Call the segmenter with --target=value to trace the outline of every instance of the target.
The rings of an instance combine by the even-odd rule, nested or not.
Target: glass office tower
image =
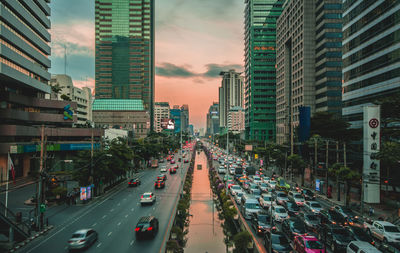
[[[96,49],[95,78],[96,82],[95,93],[96,99],[139,99],[143,100],[145,108],[149,112],[150,116],[151,129],[153,129],[154,81],[154,0],[95,0]]]

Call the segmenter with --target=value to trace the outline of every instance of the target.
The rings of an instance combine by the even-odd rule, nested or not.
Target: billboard
[[[162,129],[174,130],[175,128],[175,123],[174,119],[163,118],[165,119],[161,119],[161,125]]]
[[[245,145],[245,151],[252,151],[253,150],[253,146],[251,145]]]

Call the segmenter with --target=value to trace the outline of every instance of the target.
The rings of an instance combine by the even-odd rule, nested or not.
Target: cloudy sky
[[[164,101],[169,102],[171,106],[176,105],[188,104],[190,111],[190,123],[194,124],[196,128],[205,127],[207,110],[213,101],[218,101],[218,88],[221,82],[219,71],[224,70],[235,69],[239,71],[243,71],[243,18],[244,0],[155,0],[156,27],[155,34],[155,54],[156,76],[155,82],[156,90],[156,101]],[[67,65],[66,72],[73,78],[75,85],[94,87],[95,66],[94,61],[94,0],[52,0],[51,4],[52,14],[51,18],[52,24],[52,53],[51,57],[52,63],[51,74],[64,73],[64,46],[67,46]]]

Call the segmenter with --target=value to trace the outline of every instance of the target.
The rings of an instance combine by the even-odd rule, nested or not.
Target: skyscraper
[[[400,2],[395,0],[389,1],[344,1],[343,6],[343,78],[343,93],[342,97],[343,105],[343,117],[351,123],[353,128],[362,128],[363,118],[363,105],[370,105],[377,99],[398,93],[400,90],[400,66],[399,62],[400,48],[400,28],[399,24],[400,8]]]
[[[243,107],[243,76],[239,73],[232,69],[233,70],[219,72],[222,77],[221,86],[219,89],[219,103],[220,121],[219,125],[222,127],[227,127],[227,123],[228,113],[231,108],[236,106]]]
[[[246,139],[257,140],[274,141],[275,137],[275,131],[276,83],[275,59],[276,55],[276,20],[282,12],[282,5],[284,1],[272,0],[245,0],[245,77],[244,84],[245,82],[245,131]]]
[[[151,129],[153,129],[154,121],[154,24],[154,0],[95,0],[95,33],[96,37],[95,76],[96,83],[95,92],[96,99],[138,99],[143,100],[144,108],[150,113],[150,119]]]

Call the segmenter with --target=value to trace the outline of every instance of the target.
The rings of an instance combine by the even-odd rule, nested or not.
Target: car
[[[230,167],[229,170],[229,174],[234,175],[235,173],[235,167]]]
[[[258,184],[262,183],[262,180],[260,176],[253,176],[253,181],[252,179],[253,183]]]
[[[184,163],[189,163],[189,159],[185,158],[187,159],[184,159]]]
[[[321,225],[317,231],[318,237],[318,239],[323,241],[325,244],[331,248],[332,252],[339,252],[344,251],[349,243],[354,240],[353,236],[351,234],[347,229],[339,225],[335,224],[334,225],[330,224],[321,224]]]
[[[354,239],[358,241],[362,241],[370,243],[371,245],[375,245],[375,241],[373,239],[371,235],[370,235],[365,231],[361,228],[359,227],[349,226],[348,229],[354,238]]]
[[[252,194],[255,198],[259,199],[262,193],[260,189],[256,189],[252,188],[254,189],[250,189],[250,194]]]
[[[241,196],[242,197],[244,193],[241,189],[241,191],[237,191],[235,195],[234,194],[234,198],[237,204],[240,204],[241,200]]]
[[[275,202],[278,204],[282,205],[284,202],[289,201],[288,197],[287,196],[284,192],[276,192],[275,197]]]
[[[277,183],[275,187],[276,190],[279,190],[287,192],[290,190],[290,185],[286,182],[284,178],[280,177],[276,180]]]
[[[400,253],[400,244],[390,243],[381,243],[378,249],[382,252],[385,253]]]
[[[68,241],[68,248],[70,251],[73,250],[78,250],[87,248],[97,241],[98,237],[98,234],[95,230],[91,229],[82,229],[73,233],[71,237]]]
[[[251,195],[245,195],[245,193],[242,197],[241,201],[242,205],[242,212],[245,219],[251,219],[252,215],[261,211],[262,210],[259,204],[258,200]]]
[[[232,196],[237,195],[235,194],[239,191],[242,191],[242,188],[238,185],[235,184],[230,187],[230,192]]]
[[[303,206],[305,201],[305,200],[302,194],[298,193],[299,192],[291,191],[293,192],[289,192],[288,196],[290,200],[294,201],[298,206]]]
[[[259,187],[262,192],[269,192],[269,187],[267,183],[261,182],[260,184],[259,182]]]
[[[153,238],[156,236],[159,228],[159,223],[158,219],[153,216],[144,216],[146,217],[141,217],[137,223],[135,230],[136,237],[137,239],[141,239],[149,236]]]
[[[173,159],[171,159],[170,162],[170,164],[175,164],[175,160]]]
[[[293,240],[294,238],[294,236],[301,235],[305,235],[308,233],[304,224],[299,218],[295,217],[290,217],[290,218],[283,221],[282,224],[281,229],[283,233],[285,233],[289,240]]]
[[[314,236],[306,235],[295,236],[293,246],[294,244],[294,250],[299,253],[317,253],[315,252],[321,253],[325,253],[324,245]]]
[[[225,175],[223,179],[224,181],[225,182],[230,180],[234,180],[234,177],[230,175]]]
[[[221,174],[226,174],[226,170],[225,167],[221,166],[218,168],[218,173]]]
[[[141,195],[141,197],[140,202],[142,206],[146,204],[154,204],[154,203],[156,200],[156,195],[155,197],[154,193],[150,192],[146,192]]]
[[[271,194],[264,193],[262,194],[261,195],[259,199],[260,204],[262,208],[267,209],[272,205],[273,201]]]
[[[157,176],[157,180],[159,180],[166,181],[167,179],[166,174],[159,174],[161,175]]]
[[[258,235],[262,235],[271,229],[271,219],[270,214],[269,214],[266,212],[257,212],[259,213],[254,213],[251,219],[251,223],[254,230]]]
[[[156,190],[157,189],[165,188],[165,181],[161,180],[157,180],[154,185]]]
[[[288,202],[284,202],[283,205],[286,209],[289,215],[292,216],[297,216],[299,214],[300,210],[299,206],[297,206],[297,204],[295,202],[291,201],[286,201]]]
[[[347,226],[348,224],[345,219],[334,210],[332,209],[323,209],[325,210],[321,210],[319,214],[321,219],[321,223],[324,224],[336,224],[344,226]]]
[[[277,205],[272,205],[272,211],[271,209],[273,219],[278,222],[281,222],[286,219],[290,218],[286,210],[283,206]]]
[[[318,227],[320,224],[320,218],[318,215],[306,213],[299,213],[298,217],[301,219],[307,228],[307,229],[311,231],[315,231]]]
[[[163,166],[165,167],[161,167],[160,172],[164,173],[167,172],[167,167]]]
[[[292,252],[292,248],[289,242],[286,237],[282,232],[278,232],[277,230],[271,229],[271,231],[266,233],[264,237],[264,245],[268,252],[273,253],[271,252],[287,253]]]
[[[276,185],[276,181],[271,181],[270,179],[269,183],[268,183],[270,188],[274,190],[275,190]]]
[[[315,201],[316,197],[314,193],[311,190],[307,189],[303,189],[302,188],[301,193],[306,201]]]
[[[135,187],[141,184],[141,182],[139,178],[132,178],[134,179],[130,179],[128,183],[128,186],[131,187]]]
[[[248,192],[251,192],[252,189],[258,189],[258,185],[254,183],[250,182],[249,185],[248,190],[247,188]]]
[[[322,209],[322,207],[319,202],[315,201],[305,201],[304,207],[306,211],[308,211],[315,214],[319,214]]]
[[[370,244],[366,242],[362,241],[353,241],[348,244],[346,249],[346,253],[380,253],[382,252]]]
[[[232,185],[235,185],[235,182],[232,180],[227,180],[229,181],[225,181],[227,182],[225,183],[228,190],[229,190]]]
[[[369,232],[373,237],[385,243],[391,242],[394,243],[400,243],[400,231],[398,227],[391,223],[386,221],[374,221],[373,225],[370,227]]]
[[[239,183],[242,184],[245,182],[249,181],[248,180],[247,176],[243,176],[239,178],[238,179]]]
[[[169,169],[169,173],[172,174],[176,174],[177,168],[178,167],[172,167]]]
[[[339,205],[336,205],[334,208],[334,210],[344,218],[351,221],[360,218],[348,207],[343,206]]]
[[[262,176],[261,178],[264,183],[268,183],[270,179],[270,177],[266,176]]]

